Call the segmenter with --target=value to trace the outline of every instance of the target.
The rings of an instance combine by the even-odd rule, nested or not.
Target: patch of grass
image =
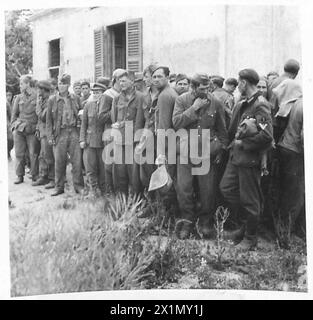
[[[184,287],[184,279],[192,279],[192,288],[233,289],[249,289],[306,291],[306,252],[305,243],[291,243],[290,251],[277,248],[273,245],[269,248],[259,249],[255,252],[241,251],[223,241],[219,248],[215,241],[197,240],[178,240],[170,223],[166,223],[162,213],[148,220],[138,218],[143,206],[140,200],[134,197],[125,198],[122,194],[112,198],[92,201],[75,198],[63,200],[50,205],[16,211],[10,217],[11,296],[18,296],[70,292],[159,288]],[[218,252],[223,254],[223,270],[216,270],[215,266],[218,259]],[[155,232],[151,235],[152,225]]]
[[[155,258],[150,242],[145,241],[144,228],[139,222],[136,216],[136,212],[140,206],[138,199],[125,200],[122,196],[110,201],[82,202],[75,200],[71,206],[57,210],[53,207],[35,211],[25,210],[16,215],[11,221],[10,253],[11,263],[11,276],[12,280],[11,291],[12,296],[44,294],[66,292],[144,288],[147,280],[154,275],[149,269]]]

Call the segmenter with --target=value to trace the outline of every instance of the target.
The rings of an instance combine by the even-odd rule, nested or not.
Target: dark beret
[[[39,81],[37,85],[39,87],[37,88],[45,89],[49,91],[50,91],[51,87],[51,85],[49,81],[47,80],[43,80]]]
[[[251,69],[244,69],[239,72],[239,76],[240,78],[245,80],[254,85],[257,85],[259,81],[259,76],[257,72],[255,70]]]
[[[287,72],[294,74],[297,74],[300,68],[300,65],[298,61],[294,59],[290,59],[285,63],[284,67],[284,71]]]

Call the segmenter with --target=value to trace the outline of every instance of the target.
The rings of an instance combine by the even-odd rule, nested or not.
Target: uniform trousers
[[[192,175],[192,168],[197,167],[191,163],[183,164],[178,163],[177,168],[177,197],[179,205],[181,217],[194,222],[199,218],[199,224],[209,224],[213,216],[216,203],[216,190],[215,186],[216,170],[216,166],[211,163],[209,173],[202,175]],[[200,204],[200,207],[195,206],[198,200]]]
[[[89,146],[84,149],[83,159],[86,172],[87,179],[89,184],[92,189],[99,188],[103,193],[105,190],[105,171],[104,164],[102,158],[103,148],[97,148],[89,147]]]
[[[40,141],[41,147],[39,157],[39,176],[43,178],[47,178],[50,180],[54,181],[55,177],[55,168],[54,161],[53,146],[49,145],[48,142],[46,135],[40,139]]]
[[[238,208],[240,206],[244,211],[243,215],[247,223],[247,234],[252,235],[256,234],[261,208],[262,201],[261,180],[261,171],[259,167],[245,167],[233,165],[230,159],[227,164],[225,172],[220,184],[220,187],[222,194],[227,202],[234,208]]]
[[[76,191],[80,191],[84,186],[84,182],[82,173],[81,160],[81,149],[79,143],[79,136],[77,128],[73,127],[65,128],[60,130],[60,133],[57,139],[54,151],[55,153],[55,181],[56,189],[60,190],[64,190],[64,187],[66,175],[66,169],[68,157],[67,155],[68,153],[70,157],[70,161],[72,165],[72,172],[74,188]]]
[[[38,158],[39,142],[35,135],[36,134],[28,134],[15,130],[13,135],[14,139],[15,152],[16,158],[16,176],[25,176],[25,158],[27,153],[27,149],[29,150],[31,173],[32,177],[38,176],[39,167],[38,164]]]

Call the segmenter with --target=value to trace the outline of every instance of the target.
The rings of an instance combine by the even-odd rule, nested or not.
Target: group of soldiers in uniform
[[[265,211],[279,211],[283,221],[291,221],[292,229],[304,205],[304,189],[302,92],[301,87],[295,79],[300,68],[299,63],[292,59],[286,62],[282,76],[272,72],[261,78],[254,69],[244,69],[239,72],[238,79],[230,78],[225,81],[221,76],[198,73],[190,77],[184,74],[170,74],[169,67],[150,64],[142,74],[116,68],[111,78],[101,77],[91,86],[88,81],[74,82],[73,88],[74,93],[70,93],[71,77],[67,74],[60,75],[57,84],[47,80],[38,81],[34,89],[30,75],[20,77],[20,93],[14,100],[9,128],[14,138],[17,184],[23,183],[28,158],[33,185],[54,189],[51,197],[64,193],[67,163],[71,162],[74,190],[79,194],[85,194],[87,189],[91,197],[107,196],[114,193],[135,194],[147,199],[146,206],[141,215],[142,219],[154,214],[153,203],[158,199],[167,213],[180,220],[175,229],[179,239],[187,239],[196,229],[204,237],[210,237],[214,231],[214,214],[218,206],[228,207],[230,214],[227,236],[236,243],[241,243],[251,250],[256,248],[260,221]],[[210,146],[210,168],[205,174],[194,174],[193,170],[199,167],[199,162],[192,161],[190,152],[184,162],[178,153],[176,163],[169,163],[169,141],[165,139],[165,152],[158,153],[158,133],[160,129],[177,131],[183,128],[188,134],[188,139],[177,144],[192,148],[189,133],[197,129],[199,145],[206,143]],[[132,155],[153,143],[153,163],[140,163],[126,160]],[[121,137],[115,141],[121,152],[121,162],[104,161],[115,152],[106,148],[114,139],[112,133],[115,129]],[[141,129],[142,134],[130,139],[126,129],[126,123],[133,123],[134,134]],[[275,201],[271,198],[270,187],[275,184],[279,191]],[[203,139],[204,131],[210,129],[210,139]],[[279,177],[272,172],[279,169]],[[286,241],[280,242],[288,248]]]

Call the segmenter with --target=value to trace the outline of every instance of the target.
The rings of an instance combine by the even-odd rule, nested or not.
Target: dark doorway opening
[[[49,42],[49,67],[55,67],[60,65],[60,39],[56,39]]]
[[[60,39],[56,39],[49,42],[49,72],[50,78],[57,78],[59,74],[60,60]]]
[[[110,74],[117,68],[127,69],[126,68],[126,22],[118,24],[109,26],[108,26],[109,46],[108,51],[109,55],[109,59],[110,68],[109,66]]]

